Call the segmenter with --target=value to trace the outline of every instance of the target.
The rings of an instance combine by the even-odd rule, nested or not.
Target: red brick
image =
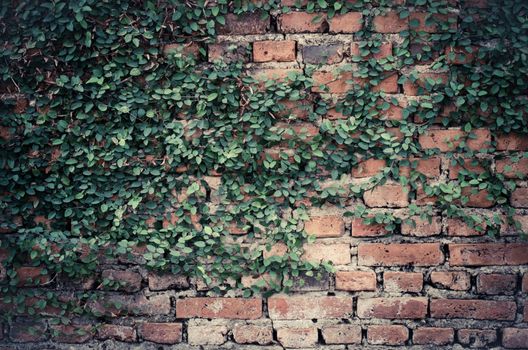
[[[123,295],[102,295],[92,302],[88,302],[88,307],[92,312],[110,317],[115,317],[119,315],[133,315],[140,316],[163,315],[169,315],[171,306],[169,295],[151,295],[148,299],[143,295],[135,295],[131,296]]]
[[[409,205],[409,187],[396,184],[385,184],[383,185],[377,185],[374,189],[364,192],[363,197],[365,204],[369,207],[381,207],[400,208],[405,207]]]
[[[436,345],[438,346],[452,344],[454,340],[454,330],[451,328],[442,328],[426,327],[422,327],[414,330],[413,335],[413,344],[418,345]]]
[[[110,281],[111,284],[107,285],[103,285],[104,289],[125,291],[130,293],[139,291],[141,288],[142,277],[139,273],[131,271],[117,270],[112,270],[104,270],[101,275],[103,282]]]
[[[517,133],[511,133],[509,134],[501,134],[497,135],[496,139],[497,143],[497,150],[502,151],[528,151],[528,138],[525,134]]]
[[[522,290],[524,293],[528,293],[528,272],[524,274],[522,281]]]
[[[313,80],[313,84],[312,91],[322,93],[320,92],[325,92],[335,94],[341,94],[346,93],[350,89],[351,89],[354,83],[359,84],[359,80],[354,78],[352,72],[342,72],[322,70],[316,70],[312,76]],[[325,86],[325,89],[321,88],[321,86]]]
[[[236,343],[243,344],[247,344],[256,343],[260,345],[264,345],[269,344],[273,342],[273,332],[271,324],[267,325],[241,324],[236,324],[233,329],[233,336]]]
[[[380,33],[397,33],[409,29],[408,19],[401,19],[399,15],[396,11],[390,11],[382,15],[375,16],[373,20],[373,31]]]
[[[409,79],[403,83],[403,90],[406,96],[417,96],[427,94],[429,94],[431,89],[434,91],[437,87],[441,86],[446,85],[449,79],[449,75],[447,73],[431,72],[423,72],[418,74],[415,81],[413,82]]]
[[[524,305],[524,311],[523,318],[524,322],[528,322],[528,301],[526,301]]]
[[[270,20],[269,16],[265,17],[259,11],[254,13],[245,13],[242,15],[238,15],[230,13],[225,16],[225,25],[217,27],[218,34],[225,35],[234,35],[257,34],[262,34],[266,33],[268,29],[270,24]]]
[[[325,215],[323,216],[312,216],[309,221],[305,222],[305,230],[309,235],[313,235],[318,238],[335,237],[339,237],[343,235],[345,226],[344,221],[342,217],[337,215]]]
[[[374,176],[382,172],[387,165],[385,159],[379,159],[372,158],[364,160],[358,163],[357,166],[352,169],[352,176],[358,178],[362,178]]]
[[[431,217],[431,221],[429,223],[429,219],[422,219],[416,216],[409,218],[414,222],[414,226],[412,223],[407,223],[404,221],[401,226],[401,231],[403,235],[422,237],[432,236],[440,234],[442,230],[442,226],[441,217],[437,216]]]
[[[409,159],[412,164],[412,169],[428,178],[436,178],[440,176],[440,168],[441,162],[440,158],[431,158],[427,159]],[[411,166],[400,166],[400,174],[409,177],[411,172]]]
[[[401,266],[405,265],[426,266],[434,266],[443,263],[444,257],[439,243],[405,244],[391,244],[369,243],[363,243],[358,245],[358,265],[375,266]]]
[[[517,307],[515,302],[506,301],[455,299],[432,299],[430,305],[431,318],[446,318],[448,319],[457,318],[483,320],[509,320],[511,321],[515,319]]]
[[[433,271],[431,274],[431,282],[435,287],[443,289],[447,289],[459,291],[467,291],[471,287],[471,283],[470,276],[467,272],[459,271]]]
[[[49,276],[46,270],[41,267],[24,266],[15,269],[17,275],[18,281],[17,286],[21,287],[23,286],[27,287],[34,286],[44,285],[50,282]]]
[[[170,273],[160,273],[150,272],[148,276],[148,285],[150,290],[154,291],[158,291],[172,289],[184,289],[189,287],[189,283],[186,276],[181,275],[177,275]]]
[[[516,279],[517,279],[515,275],[495,274],[479,274],[477,280],[477,289],[478,293],[493,295],[500,294],[511,294],[515,292],[516,286]]]
[[[470,266],[511,265],[519,265],[528,264],[528,254],[525,253],[528,251],[528,244],[520,244],[483,243],[481,244],[449,244],[450,260],[450,264],[453,266]]]
[[[144,340],[153,342],[161,344],[174,344],[182,342],[182,323],[142,323],[139,327],[139,332]]]
[[[36,342],[45,341],[47,337],[46,330],[46,324],[42,322],[16,322],[11,325],[9,335],[10,339],[14,342],[19,343],[32,342]],[[0,326],[0,331],[2,330]]]
[[[389,232],[385,228],[385,224],[366,224],[362,218],[354,218],[352,221],[352,237],[375,237],[387,235]]]
[[[426,12],[412,12],[409,17],[409,23],[412,30],[418,31],[422,31],[428,33],[434,33],[441,32],[444,27],[451,29],[456,29],[456,19],[452,16],[441,14],[430,14]],[[449,22],[450,16],[454,22],[453,23]],[[417,23],[417,26],[414,24]]]
[[[485,234],[485,230],[486,226],[484,222],[477,224],[479,226],[474,226],[467,223],[462,219],[454,218],[448,218],[447,221],[447,232],[449,236],[460,236],[464,237],[473,236],[481,236]],[[482,227],[482,230],[477,230],[476,227]]]
[[[283,33],[312,33],[323,32],[327,26],[326,15],[321,13],[292,12],[289,13],[281,14],[278,20],[279,27],[279,31]]]
[[[484,330],[476,329],[459,329],[458,332],[458,341],[463,345],[469,346],[472,348],[486,348],[497,341],[497,337],[496,330],[490,329],[482,329]]]
[[[423,149],[434,149],[438,148],[441,152],[447,152],[456,150],[460,145],[462,141],[466,141],[466,147],[475,151],[480,151],[489,148],[489,144],[491,140],[491,135],[488,129],[476,129],[471,132],[475,135],[475,138],[467,138],[466,140],[467,133],[459,129],[429,129],[423,134],[419,136],[419,143]]]
[[[384,290],[387,292],[420,292],[423,288],[423,273],[403,272],[396,272],[388,271],[383,273],[384,285]]]
[[[461,159],[462,165],[458,162],[455,164],[450,163],[449,168],[449,179],[457,179],[462,171],[462,175],[468,175],[468,173],[472,173],[481,174],[487,171],[480,161],[476,159]]]
[[[253,43],[253,58],[254,62],[268,62],[272,61],[283,62],[295,61],[296,57],[296,42],[291,40],[279,41],[275,41],[270,40],[266,41],[259,41]]]
[[[389,94],[394,94],[398,93],[398,75],[394,73],[389,73],[389,75],[387,75],[381,79],[377,85],[372,86],[372,92],[383,92]]]
[[[357,308],[358,317],[363,318],[403,319],[420,319],[425,318],[427,313],[428,299],[420,297],[403,297],[401,298],[359,298]]]
[[[128,326],[117,325],[111,324],[104,324],[99,326],[97,330],[97,338],[101,340],[112,339],[125,342],[136,342],[137,338],[136,330],[132,327]]]
[[[404,345],[409,337],[409,333],[408,329],[404,326],[400,325],[373,325],[368,327],[367,334],[367,340],[369,344],[378,345],[389,345],[393,346],[400,345]]]
[[[351,56],[356,57],[360,57],[364,59],[368,59],[373,58],[378,60],[392,56],[392,42],[385,42],[381,43],[379,47],[373,48],[368,49],[374,53],[372,53],[362,57],[361,53],[361,49],[366,42],[362,43],[363,42],[352,42],[351,45]],[[367,48],[365,45],[365,49]]]
[[[336,265],[348,265],[351,261],[350,245],[347,243],[342,243],[324,244],[314,243],[312,244],[304,244],[304,253],[302,259],[305,261],[318,263],[324,261],[329,261]]]
[[[277,339],[279,343],[283,346],[287,348],[310,348],[316,346],[318,341],[318,333],[317,328],[313,326],[307,327],[281,327],[277,329]]]
[[[235,43],[226,42],[224,43],[214,43],[208,45],[208,61],[213,62],[217,60],[221,60],[227,62],[239,62],[237,61],[245,62],[249,62],[249,54],[247,53],[246,46],[241,44]]]
[[[496,169],[497,173],[502,174],[507,178],[518,178],[525,179],[528,175],[528,158],[522,158],[517,161],[512,160],[510,157],[506,159],[498,159],[496,162]]]
[[[337,324],[323,327],[322,332],[323,339],[325,340],[325,344],[361,344],[362,338],[362,330],[360,326],[353,325],[347,324]]]
[[[528,328],[503,328],[502,340],[503,346],[507,348],[521,349],[525,349],[528,345]]]
[[[192,297],[190,298],[178,299],[176,302],[176,316],[179,318],[215,318],[238,319],[256,319],[262,317],[262,299],[258,298],[250,298],[246,299],[242,298],[201,297]]]
[[[55,342],[73,344],[77,344],[84,343],[92,339],[93,331],[93,327],[89,325],[51,325],[52,333],[52,337]]]
[[[481,208],[489,208],[495,205],[495,198],[490,195],[488,191],[484,189],[480,190],[476,187],[463,187],[462,190],[462,198],[459,202],[466,207]]]
[[[363,25],[362,14],[359,12],[350,12],[343,14],[337,14],[328,20],[329,24],[329,29],[331,33],[353,33],[357,32],[361,30]]]
[[[300,319],[327,318],[345,318],[352,313],[352,297],[342,296],[327,296],[295,295],[289,296],[281,295],[278,295],[268,298],[268,303],[269,317],[272,319],[287,319],[291,320]]]
[[[374,271],[337,271],[335,276],[336,280],[336,290],[357,291],[376,291],[376,275]]]
[[[511,195],[510,202],[513,207],[520,208],[528,208],[528,188],[516,188],[512,193]]]
[[[474,61],[478,53],[478,47],[476,46],[464,47],[466,46],[460,47],[454,47],[448,46],[450,47],[446,47],[445,53],[448,63],[456,65],[461,65],[470,63]],[[471,52],[467,51],[469,47],[471,50]]]

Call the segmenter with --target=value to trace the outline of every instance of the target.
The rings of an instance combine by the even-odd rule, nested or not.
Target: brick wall
[[[431,222],[418,220],[416,226],[402,223],[390,236],[381,224],[367,224],[360,219],[345,217],[343,208],[325,206],[314,210],[305,225],[306,231],[316,237],[315,242],[306,245],[303,260],[332,261],[336,268],[335,274],[326,274],[320,279],[304,276],[304,285],[295,284],[291,294],[243,298],[237,289],[222,297],[214,296],[207,285],[185,277],[149,272],[133,259],[103,262],[101,274],[74,286],[47,280],[36,267],[23,267],[18,270],[22,286],[31,287],[38,278],[42,284],[56,283],[56,289],[63,290],[64,300],[72,300],[71,288],[78,290],[99,290],[101,278],[122,282],[112,291],[100,292],[99,297],[84,306],[101,315],[97,320],[73,319],[69,325],[54,324],[46,318],[37,321],[29,314],[18,315],[11,323],[0,324],[0,349],[89,348],[127,349],[132,348],[159,349],[172,344],[174,349],[228,348],[267,349],[298,348],[343,349],[364,346],[483,348],[528,348],[528,244],[503,224],[499,237],[491,238],[459,221],[436,213]],[[339,94],[347,91],[347,78],[336,78],[329,72],[357,56],[359,43],[354,34],[365,26],[363,14],[354,12],[314,21],[315,14],[295,11],[263,18],[260,14],[228,15],[215,43],[205,45],[209,61],[222,57],[245,60],[250,70],[269,77],[306,69],[307,64],[326,64],[314,73],[315,84],[327,85],[331,93]],[[445,139],[465,134],[461,128],[444,128],[439,126],[419,136],[417,141],[424,149],[439,148],[442,153],[433,158],[418,159],[420,171],[432,182],[456,179],[461,167],[453,165],[444,153],[455,149]],[[497,142],[497,154],[484,156],[494,164],[493,170],[515,181],[518,173],[527,173],[525,161],[508,168],[508,158],[495,160],[495,156],[507,152],[528,151],[528,140],[522,136],[493,134],[482,128],[468,146],[478,152],[490,142]],[[411,196],[401,185],[388,183],[364,194],[363,202],[367,207],[398,216],[407,216],[409,205],[427,203],[430,198],[425,192]],[[372,18],[373,30],[382,35],[383,46],[374,58],[381,59],[394,54],[402,40],[397,33],[409,28],[409,20],[390,13]],[[443,79],[442,72],[423,72],[415,84],[399,82],[400,72],[383,79],[378,88],[403,103],[419,93],[419,84],[427,77]],[[376,175],[385,165],[384,161],[370,159],[352,171],[349,181],[353,182]],[[494,213],[494,201],[474,193],[465,205],[468,211],[480,214]],[[510,199],[520,221],[528,223],[522,209],[528,206],[526,187],[519,187]],[[51,303],[38,312],[45,316],[56,316],[61,311]],[[401,109],[395,108],[387,112],[388,118],[402,119]],[[279,243],[266,255],[270,256],[285,254]],[[319,129],[306,121],[302,125],[313,136]],[[421,23],[420,30],[435,33],[436,28]],[[197,54],[197,43],[185,47],[189,54]],[[340,119],[339,113],[330,111],[327,119]],[[413,12],[410,17],[422,21],[423,13]],[[241,281],[248,287],[256,280],[249,277]],[[14,311],[10,305],[2,304],[0,309]],[[251,47],[251,54],[245,51],[246,46]],[[255,279],[273,278],[267,275]],[[28,303],[39,303],[29,298]]]

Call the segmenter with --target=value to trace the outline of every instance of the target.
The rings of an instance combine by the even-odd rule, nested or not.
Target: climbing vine
[[[526,154],[500,152],[497,157],[513,160],[499,173],[493,162],[498,137],[506,132],[527,137],[528,45],[527,4],[517,1],[488,1],[485,7],[474,1],[410,0],[403,6],[391,1],[298,1],[284,7],[279,1],[83,1],[14,1],[0,8],[2,116],[1,124],[1,232],[3,302],[36,310],[65,304],[50,290],[20,288],[39,279],[44,287],[63,278],[77,280],[93,276],[102,262],[135,262],[146,267],[199,278],[218,292],[242,287],[247,295],[264,290],[271,292],[290,289],[303,280],[296,277],[332,272],[331,263],[303,260],[303,245],[311,239],[302,228],[311,208],[331,204],[351,209],[347,214],[397,233],[402,223],[413,224],[413,218],[429,219],[436,213],[463,219],[473,228],[494,235],[506,224],[522,232],[508,199],[516,187],[515,176],[506,176]],[[338,95],[316,80],[321,67],[307,65],[303,71],[280,80],[263,80],[240,60],[207,60],[206,44],[214,41],[217,30],[226,24],[226,15],[258,11],[265,17],[300,10],[326,13],[329,18],[352,11],[362,12],[365,25],[355,36],[359,50],[334,74],[347,76],[347,90]],[[398,183],[414,198],[405,215],[371,209],[357,201],[367,192],[387,183]],[[392,56],[376,59],[385,39],[373,29],[374,17],[395,10],[399,19],[409,19],[410,29],[400,31]],[[447,181],[433,182],[420,170],[418,159],[430,159],[441,152],[451,165],[463,168]],[[424,147],[420,138],[436,128],[462,127],[447,147]],[[346,177],[367,159],[384,160],[384,168],[364,182],[349,182]],[[396,75],[399,84],[416,90],[406,105],[379,86]],[[472,195],[496,208],[488,216],[467,208]],[[25,282],[19,278],[20,266],[41,267],[40,274]],[[475,148],[483,129],[491,132],[489,141]],[[241,284],[241,276],[257,276],[253,287]],[[402,118],[387,117],[394,107],[402,107]],[[300,111],[290,106],[308,102],[316,107]],[[299,121],[312,123],[317,133],[298,127]],[[264,255],[279,243],[285,254]],[[87,310],[75,303],[66,307],[81,314]],[[115,288],[114,282],[105,279],[103,288]],[[85,292],[79,300],[94,298]],[[40,301],[27,306],[29,297]],[[333,112],[340,118],[326,118]]]

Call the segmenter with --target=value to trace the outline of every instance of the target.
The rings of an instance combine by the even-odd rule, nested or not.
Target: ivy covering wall
[[[425,236],[424,244],[475,243],[456,239],[491,237],[498,250],[483,249],[481,254],[504,257],[497,265],[528,265],[527,245],[521,243],[527,227],[528,190],[526,186],[528,139],[528,3],[521,1],[450,0],[264,1],[105,1],[5,1],[0,10],[0,94],[0,154],[0,286],[3,315],[10,325],[15,315],[45,315],[53,307],[50,324],[70,324],[73,315],[99,317],[107,311],[89,306],[100,299],[100,290],[137,292],[137,280],[122,268],[107,270],[107,266],[132,266],[146,272],[190,277],[196,292],[249,297],[304,289],[308,283],[334,276],[341,266],[384,266],[386,257],[358,249],[357,237],[378,242],[418,243]],[[446,246],[432,250],[442,260],[425,262],[425,266],[453,262],[456,250]],[[424,266],[408,246],[392,266]],[[342,239],[330,247],[323,242],[328,238]]]

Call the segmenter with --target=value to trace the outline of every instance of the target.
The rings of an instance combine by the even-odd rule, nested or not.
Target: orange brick
[[[337,14],[329,20],[329,28],[330,32],[335,33],[353,33],[357,32],[361,30],[363,25],[362,14],[359,12],[350,12],[343,14]]]
[[[281,14],[278,20],[279,28],[280,32],[285,33],[312,33],[323,32],[327,25],[326,18],[326,14],[318,13],[296,12],[291,12],[289,13]]]
[[[357,291],[376,291],[376,274],[372,271],[336,271],[336,290]]]
[[[373,20],[373,28],[375,32],[382,33],[396,33],[410,29],[409,28],[408,19],[401,19],[399,14],[395,11],[390,11],[382,15],[375,16]]]
[[[253,43],[253,58],[254,62],[268,62],[273,61],[282,62],[295,61],[296,57],[296,42],[291,40],[281,41],[273,41],[259,41]]]
[[[333,215],[326,215],[322,216],[313,216],[310,220],[305,223],[305,230],[309,235],[313,235],[320,238],[331,237],[338,237],[344,235],[344,226],[345,226],[343,218],[341,216]]]

